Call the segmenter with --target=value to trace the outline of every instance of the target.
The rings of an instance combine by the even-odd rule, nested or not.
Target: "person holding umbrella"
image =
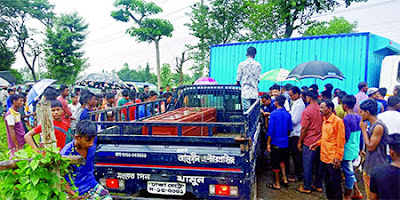
[[[260,80],[261,74],[261,64],[254,60],[256,53],[256,48],[250,46],[247,50],[247,59],[239,64],[237,74],[237,85],[241,85],[241,93],[243,109],[244,112],[248,110],[251,105],[258,99],[258,84]]]

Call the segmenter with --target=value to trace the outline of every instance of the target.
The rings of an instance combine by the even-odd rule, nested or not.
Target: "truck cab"
[[[153,115],[124,121],[121,117],[116,116],[113,122],[95,121],[98,127],[103,127],[98,136],[95,163],[95,175],[99,182],[112,193],[115,199],[153,198],[196,199],[256,199],[256,179],[255,170],[260,147],[260,106],[259,101],[255,102],[248,111],[243,112],[241,104],[241,90],[239,86],[229,85],[191,85],[177,88],[178,96],[172,110],[163,113],[158,105],[164,105],[166,100],[161,100],[114,108],[113,112],[117,115],[123,109],[128,109],[134,107],[155,108]],[[109,109],[90,113],[94,116],[110,112]]]
[[[392,56],[387,56],[383,59],[381,69],[379,87],[383,87],[387,88],[388,92],[387,95],[393,95],[393,91],[396,85],[400,85],[400,55],[396,55]]]

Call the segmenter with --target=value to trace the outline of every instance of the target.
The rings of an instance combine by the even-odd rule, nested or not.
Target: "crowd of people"
[[[266,185],[270,188],[278,190],[287,186],[289,182],[303,181],[303,186],[295,189],[299,192],[309,194],[313,191],[322,192],[324,181],[326,194],[328,199],[363,199],[364,195],[360,191],[355,174],[354,168],[363,169],[363,179],[368,199],[400,199],[400,192],[394,188],[400,188],[400,167],[399,163],[400,149],[400,98],[398,94],[400,86],[395,87],[394,96],[386,97],[385,88],[369,88],[367,83],[363,82],[358,85],[359,93],[353,96],[339,89],[333,90],[332,84],[326,84],[324,90],[320,93],[317,85],[301,88],[287,84],[282,87],[274,84],[270,89],[269,94],[264,94],[261,98],[261,112],[264,117],[264,123],[267,139],[267,145],[266,149],[270,154],[271,164],[274,174],[274,182]],[[294,166],[294,171],[290,173],[288,165],[292,159]],[[342,172],[344,176],[344,193],[342,189]],[[383,181],[382,177],[388,178]],[[361,168],[359,162],[363,163]]]
[[[58,90],[52,87],[46,88],[43,94],[43,98],[50,101],[55,137],[57,141],[56,146],[61,150],[60,155],[82,155],[86,160],[86,165],[73,165],[72,176],[71,174],[64,176],[69,183],[73,182],[78,189],[75,192],[71,187],[67,187],[67,193],[72,197],[80,196],[79,199],[111,199],[108,191],[95,180],[94,173],[94,156],[96,148],[96,144],[95,140],[98,129],[91,121],[95,120],[108,121],[115,121],[116,115],[121,115],[120,121],[131,121],[138,118],[149,117],[153,115],[158,111],[163,112],[170,109],[173,93],[168,85],[165,92],[160,87],[160,93],[153,91],[149,91],[149,87],[145,85],[142,92],[138,93],[134,90],[123,89],[118,91],[114,90],[104,94],[94,94],[88,90],[78,90],[74,93],[70,95],[70,88],[62,84]],[[42,143],[34,139],[34,136],[42,132],[42,127],[36,123],[31,123],[26,119],[31,117],[35,118],[36,113],[26,114],[25,110],[26,94],[20,90],[8,89],[3,89],[0,93],[1,100],[5,99],[4,108],[5,112],[4,117],[7,131],[7,135],[10,159],[14,158],[16,152],[24,148],[24,144],[28,144],[34,151],[41,153],[39,149],[44,147]],[[91,120],[90,111],[110,109],[102,115],[94,115]],[[120,107],[125,106],[119,113],[109,108]],[[2,91],[8,91],[2,96]],[[38,101],[34,102],[35,108]],[[167,99],[163,100],[157,101],[157,99]]]
[[[299,87],[288,84],[282,87],[276,84],[270,87],[269,92],[261,96],[261,113],[264,126],[263,130],[266,135],[266,149],[269,154],[273,175],[273,182],[266,184],[267,187],[276,190],[280,190],[282,186],[287,187],[290,182],[303,181],[303,185],[295,190],[308,195],[314,191],[323,193],[323,181],[325,185],[326,198],[331,199],[363,199],[365,194],[368,199],[400,199],[400,135],[400,84],[395,87],[392,96],[387,97],[387,88],[369,88],[367,82],[362,82],[357,85],[359,91],[356,95],[349,94],[339,88],[334,89],[333,85],[328,83],[321,93],[317,85]],[[254,47],[249,47],[246,54],[247,59],[239,64],[237,74],[237,83],[242,89],[242,103],[244,111],[248,110],[251,104],[258,99],[258,85],[260,80],[261,64],[254,60],[257,52]],[[363,171],[363,179],[366,193],[364,194],[360,191],[355,173],[355,169]],[[294,171],[289,171],[290,158],[293,162]],[[342,174],[344,174],[344,191],[342,187]]]

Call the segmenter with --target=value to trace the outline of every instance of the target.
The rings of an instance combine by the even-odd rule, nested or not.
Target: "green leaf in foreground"
[[[31,167],[34,172],[37,168],[39,164],[39,161],[37,160],[32,160],[30,164]]]
[[[23,170],[24,169],[25,169],[29,166],[29,162],[25,160],[21,161],[20,161],[15,164],[19,167],[19,168]]]

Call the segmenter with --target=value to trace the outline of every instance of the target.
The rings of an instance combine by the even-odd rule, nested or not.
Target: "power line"
[[[400,19],[396,20],[384,22],[372,24],[360,25],[364,28],[367,27],[376,26],[387,25],[393,23],[400,22]]]
[[[388,1],[372,4],[358,7],[354,7],[346,8],[346,10],[339,11],[335,12],[332,12],[312,17],[314,18],[318,18],[331,15],[335,15],[337,14],[351,12],[359,10],[367,9],[367,8],[379,6],[388,5],[395,3],[399,3],[400,1],[396,0],[388,0]]]
[[[102,26],[91,31],[91,33],[98,31],[105,28],[109,28],[108,27],[113,25],[117,23],[117,21],[110,23],[106,25]]]
[[[125,33],[125,31],[120,31],[110,34],[107,35],[93,40],[89,42],[93,43],[97,43],[95,42],[100,41],[104,39],[109,39],[109,37],[114,36],[121,33]],[[120,37],[122,37],[121,35]]]
[[[183,45],[186,43],[195,40],[192,38],[187,38],[184,42],[175,44],[170,46],[171,45],[164,45],[160,46],[160,50],[168,50],[170,48],[174,48],[178,46]],[[113,59],[112,61],[108,61],[108,63],[114,63],[115,61],[116,60],[121,60],[125,59],[135,53],[135,51],[133,52],[126,52],[130,54],[116,59]],[[148,49],[144,51],[140,51],[140,53],[145,55],[149,53],[154,51],[154,49]],[[134,62],[140,63],[146,60],[148,60],[148,58],[146,57]],[[173,53],[171,52],[170,52],[171,54]]]
[[[123,38],[125,35],[123,36],[121,36],[107,40],[102,42],[93,43],[85,46],[87,47],[85,48],[89,47],[101,44],[104,44],[109,42],[112,41]]]
[[[119,32],[105,36],[102,37],[94,40],[90,42],[92,42],[92,44],[87,45],[88,48],[88,46],[92,46],[94,45],[106,43],[110,41],[112,41],[117,39],[119,38],[115,38],[101,42],[96,42],[101,40],[103,39],[107,39],[105,38],[112,36],[116,34],[124,33],[126,31],[119,31]],[[159,18],[164,18],[168,16],[179,12],[185,9],[190,8],[190,6],[186,6],[182,8],[165,15]],[[125,36],[125,35],[121,36],[118,36],[121,38]],[[104,28],[108,26],[108,25],[101,27]],[[115,24],[116,22],[112,23],[110,24]],[[99,30],[102,28],[97,29]],[[93,44],[94,41],[95,44]],[[174,20],[169,20],[172,21]],[[177,17],[176,19],[178,19]],[[94,32],[93,30],[92,32]]]
[[[189,6],[185,6],[187,7],[184,7],[178,10],[172,12],[161,17],[159,18],[164,18],[168,16],[176,13],[186,9],[191,7]]]
[[[113,22],[108,24],[95,29],[96,30],[92,30],[91,33],[96,32],[105,28],[109,28],[108,27],[117,23],[117,21]],[[190,8],[190,6],[185,6],[187,7],[184,7],[180,9],[167,14],[159,18],[164,18],[170,15],[174,14],[183,10],[187,8]],[[164,3],[168,2],[168,0],[164,2],[158,5],[166,4]]]

